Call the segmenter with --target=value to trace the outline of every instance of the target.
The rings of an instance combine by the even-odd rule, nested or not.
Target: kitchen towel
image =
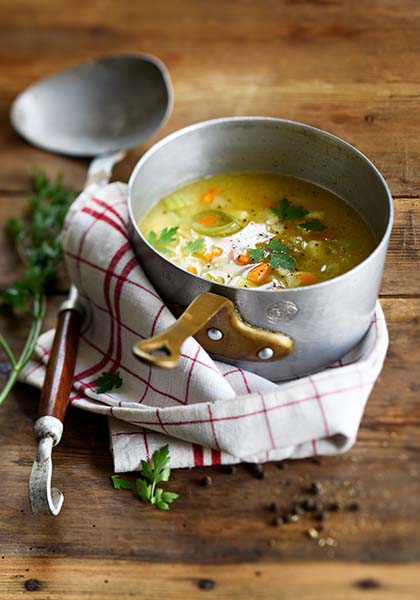
[[[289,382],[277,384],[235,367],[213,360],[192,337],[183,344],[181,361],[175,370],[160,370],[141,363],[132,353],[132,345],[140,339],[152,336],[172,324],[174,318],[148,280],[133,253],[128,237],[127,185],[114,182],[103,189],[92,186],[81,194],[70,209],[63,233],[63,248],[69,273],[86,306],[88,316],[83,328],[70,401],[74,407],[109,416],[111,448],[116,472],[138,470],[141,459],[148,459],[156,449],[169,443],[172,468],[235,463],[240,461],[261,462],[345,452],[354,444],[367,399],[381,370],[388,346],[388,335],[383,313],[378,302],[370,329],[362,341],[340,361],[321,372]],[[54,332],[50,330],[39,338],[34,359],[27,366],[22,376],[23,381],[41,388]],[[95,383],[102,372],[118,372],[123,380],[121,387],[106,393],[96,394]]]

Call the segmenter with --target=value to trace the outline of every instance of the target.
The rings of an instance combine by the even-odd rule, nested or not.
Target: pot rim
[[[199,279],[207,283],[212,283],[200,276],[192,274],[180,267],[158,252],[147,240],[142,234],[134,217],[132,208],[133,202],[133,186],[138,173],[148,159],[162,147],[173,140],[189,132],[213,125],[226,123],[258,121],[276,124],[281,123],[293,125],[303,130],[310,131],[331,139],[346,147],[369,165],[382,184],[388,200],[389,215],[387,225],[380,241],[374,250],[362,261],[348,271],[331,279],[308,286],[293,288],[286,288],[279,290],[251,288],[239,288],[218,282],[216,287],[231,291],[240,289],[241,293],[264,294],[278,294],[280,290],[282,294],[289,294],[303,293],[309,289],[320,289],[345,280],[379,254],[388,243],[394,220],[394,211],[392,195],[385,178],[371,160],[354,146],[335,135],[319,128],[296,121],[274,117],[256,116],[232,116],[212,119],[195,123],[182,128],[166,136],[149,148],[139,160],[131,173],[128,183],[128,210],[131,223],[140,238],[155,254],[185,275],[193,279]]]

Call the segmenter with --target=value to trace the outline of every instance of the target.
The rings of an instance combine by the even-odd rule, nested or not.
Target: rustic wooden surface
[[[0,598],[10,600],[31,592],[44,599],[115,598],[245,598],[321,600],[352,600],[358,598],[405,600],[417,598],[420,585],[420,452],[419,285],[420,185],[419,98],[420,4],[412,0],[372,0],[369,4],[330,0],[214,1],[113,2],[109,0],[2,0],[0,47],[0,223],[23,210],[30,173],[37,164],[52,174],[63,171],[68,182],[81,187],[87,162],[55,156],[30,147],[14,134],[8,122],[8,109],[14,96],[31,82],[62,68],[103,53],[146,52],[156,54],[168,65],[174,82],[175,108],[172,118],[154,140],[193,121],[224,115],[259,114],[297,119],[328,130],[355,144],[377,164],[387,178],[395,198],[396,216],[381,298],[389,326],[391,343],[384,369],[368,403],[357,444],[346,456],[288,463],[282,471],[268,464],[266,480],[258,480],[244,465],[232,476],[217,468],[175,471],[170,482],[182,495],[167,515],[141,504],[130,492],[115,492],[108,483],[112,468],[105,421],[95,415],[69,410],[63,440],[54,451],[55,481],[67,498],[59,518],[33,518],[27,502],[28,475],[35,451],[31,429],[40,393],[19,385],[0,411]],[[305,520],[279,528],[272,527],[267,504],[275,499],[286,508],[303,496],[302,490],[315,479],[323,484],[323,498],[337,499],[345,506],[357,500],[361,510],[331,514],[324,535],[333,538],[338,545],[321,547],[304,534],[313,523]],[[4,311],[0,313],[0,330],[17,350],[24,339],[26,323]],[[19,265],[1,231],[0,287],[6,286],[16,274]],[[61,280],[50,300],[46,327],[52,326],[66,283]],[[146,146],[133,150],[114,176],[124,180]],[[207,490],[197,483],[205,473],[212,476],[213,486]]]

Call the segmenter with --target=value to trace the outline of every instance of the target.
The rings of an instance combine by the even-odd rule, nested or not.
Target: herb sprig
[[[295,220],[299,218],[303,217],[310,212],[304,207],[300,205],[295,205],[291,204],[287,198],[283,198],[277,202],[277,206],[271,208],[271,211],[282,220]]]
[[[319,232],[324,231],[327,227],[319,220],[315,218],[314,219],[310,219],[303,222],[298,225],[301,228],[309,232],[313,231],[315,232]]]
[[[96,387],[95,390],[97,394],[100,394],[120,388],[123,382],[119,371],[114,373],[108,372],[103,372],[101,376],[99,376],[95,382]]]
[[[293,271],[295,267],[295,258],[292,254],[292,249],[277,239],[272,239],[269,243],[262,247],[250,249],[247,251],[253,262],[266,261],[275,269],[281,267],[290,271]]]
[[[46,288],[55,277],[62,257],[61,233],[67,211],[75,196],[75,191],[65,187],[62,177],[58,176],[54,182],[50,181],[43,172],[38,171],[34,176],[32,192],[29,199],[29,211],[26,219],[13,217],[7,222],[6,227],[24,267],[23,274],[8,288],[0,293],[0,303],[20,312],[31,314],[32,322],[24,347],[19,357],[15,357],[7,341],[0,334],[0,345],[9,361],[12,368],[5,386],[0,394],[0,404],[5,400],[21,372],[29,360],[34,350],[40,332],[46,309]]]
[[[151,504],[160,510],[169,510],[169,505],[179,497],[177,493],[166,491],[161,488],[157,488],[156,485],[161,482],[167,482],[170,477],[170,473],[169,462],[170,458],[168,445],[166,445],[153,453],[151,460],[147,461],[141,460],[141,473],[142,477],[136,479],[136,491],[140,499]],[[111,476],[112,483],[115,489],[132,489],[131,482],[116,475]]]
[[[179,227],[176,227],[168,228],[166,227],[162,230],[159,236],[153,230],[149,232],[147,238],[150,244],[155,247],[158,251],[162,253],[168,254],[172,251],[165,246],[176,241],[176,235],[178,231]]]
[[[186,249],[189,254],[192,254],[200,252],[203,248],[204,244],[204,242],[203,238],[198,238],[187,243]]]

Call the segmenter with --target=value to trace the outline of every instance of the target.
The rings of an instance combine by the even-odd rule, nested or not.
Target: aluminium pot
[[[152,147],[138,162],[129,181],[130,238],[141,266],[167,305],[185,308],[194,303],[168,335],[162,334],[154,342],[137,349],[136,354],[154,365],[175,366],[180,345],[188,335],[195,335],[204,348],[216,358],[275,381],[296,378],[322,369],[340,358],[362,339],[370,325],[379,291],[393,217],[392,197],[384,178],[366,156],[344,141],[324,131],[302,124],[281,119],[261,117],[231,117],[198,123],[171,134]],[[183,270],[158,253],[147,241],[138,228],[138,224],[150,207],[163,197],[194,180],[210,175],[233,172],[264,172],[292,175],[327,189],[342,198],[362,216],[374,233],[377,243],[373,252],[353,269],[331,280],[302,288],[275,290],[242,289],[212,282]]]

